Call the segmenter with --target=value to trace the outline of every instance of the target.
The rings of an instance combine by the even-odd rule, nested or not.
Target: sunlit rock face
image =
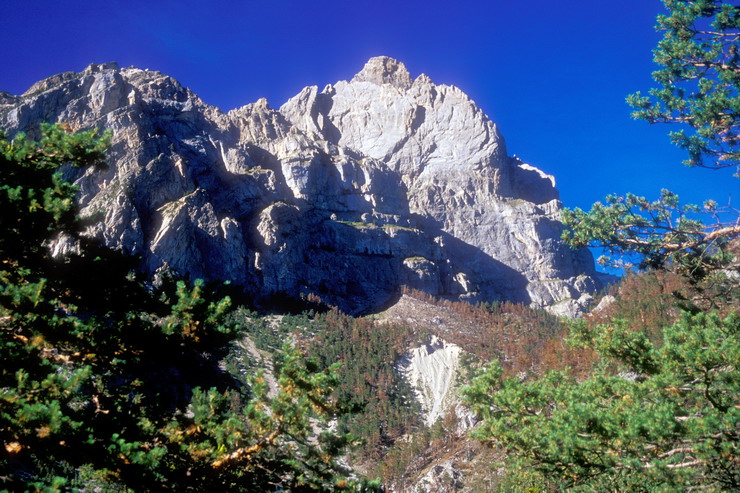
[[[447,342],[432,335],[425,344],[411,349],[405,354],[397,364],[397,369],[410,385],[421,408],[423,421],[426,426],[430,427],[443,416],[450,406],[458,403],[459,398],[456,386],[456,381],[461,367],[460,356],[463,350],[458,346]]]
[[[369,312],[387,303],[403,284],[440,296],[475,301],[510,300],[547,308],[571,316],[583,310],[601,285],[587,250],[572,251],[561,242],[560,204],[552,177],[508,155],[498,127],[457,87],[435,84],[424,74],[413,79],[402,63],[387,57],[373,57],[355,77],[323,88],[307,87],[276,111],[264,99],[226,113],[201,101],[193,92],[161,73],[107,64],[90,66],[81,73],[67,72],[37,83],[23,95],[0,94],[0,126],[11,134],[20,130],[35,133],[40,122],[64,122],[73,130],[97,127],[113,131],[108,170],[66,171],[80,187],[79,199],[85,214],[99,213],[101,220],[86,232],[110,246],[142,257],[145,268],[152,273],[168,268],[188,277],[231,281],[259,300],[277,296],[299,297],[312,294],[351,313]]]

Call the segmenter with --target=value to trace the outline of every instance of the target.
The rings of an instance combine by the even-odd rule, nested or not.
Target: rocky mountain
[[[587,250],[572,251],[561,242],[560,204],[552,177],[508,154],[499,129],[468,96],[454,86],[436,85],[425,74],[413,79],[402,63],[387,57],[373,57],[353,79],[324,87],[309,86],[276,110],[263,99],[226,113],[201,101],[193,92],[161,73],[109,64],[91,65],[80,73],[66,72],[36,83],[23,95],[0,94],[0,127],[11,134],[20,131],[35,133],[40,122],[63,122],[73,130],[96,127],[113,132],[107,170],[66,171],[80,187],[79,199],[84,214],[100,218],[86,233],[126,253],[140,255],[147,270],[154,274],[169,269],[193,278],[229,280],[263,302],[275,297],[317,297],[350,313],[368,312],[388,303],[403,285],[438,296],[475,301],[510,300],[545,307],[556,313],[574,315],[585,309],[603,283]],[[61,238],[54,246],[59,252],[71,247]]]

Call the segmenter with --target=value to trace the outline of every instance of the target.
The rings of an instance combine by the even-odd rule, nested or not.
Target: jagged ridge
[[[101,213],[105,218],[86,232],[113,247],[140,256],[152,274],[168,268],[187,276],[232,281],[261,300],[278,295],[297,297],[311,293],[354,314],[385,305],[402,284],[437,295],[476,301],[507,300],[526,302],[572,316],[583,309],[601,284],[588,251],[572,251],[560,242],[560,205],[553,178],[509,155],[496,125],[457,87],[434,84],[425,74],[413,79],[402,63],[387,57],[375,57],[353,78],[324,88],[308,87],[275,111],[264,99],[226,113],[206,104],[173,79],[160,73],[108,64],[90,66],[81,73],[66,72],[37,83],[23,95],[0,97],[0,126],[8,132],[33,131],[41,121],[64,122],[74,129],[100,127],[114,132],[108,171],[68,172],[81,188],[80,201],[86,214]]]

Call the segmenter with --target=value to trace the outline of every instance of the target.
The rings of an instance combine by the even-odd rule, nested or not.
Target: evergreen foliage
[[[640,269],[674,267],[698,281],[726,265],[731,258],[727,251],[731,240],[740,235],[740,226],[736,224],[723,224],[720,220],[720,212],[730,212],[729,208],[718,208],[714,201],[707,201],[702,208],[692,204],[681,205],[677,195],[664,189],[659,200],[653,201],[631,194],[624,196],[611,195],[606,197],[606,205],[596,202],[588,213],[579,208],[563,210],[563,219],[566,229],[563,234],[563,239],[574,247],[596,246],[604,248],[613,256],[599,258],[601,264],[623,266],[625,259],[637,257]],[[700,213],[716,217],[716,223],[708,224],[698,219]]]
[[[740,38],[740,6],[719,0],[663,0],[669,14],[659,16],[656,28],[665,34],[654,51],[654,61],[662,67],[653,73],[653,77],[660,87],[651,89],[649,97],[637,92],[626,99],[634,107],[633,118],[654,122],[678,123],[682,129],[670,133],[672,141],[688,153],[686,164],[714,169],[735,168],[736,176],[740,177],[740,56],[738,49]],[[724,264],[728,258],[726,251],[729,240],[740,236],[740,225],[737,221],[737,210],[720,206],[713,200],[708,200],[701,206],[680,204],[676,194],[663,190],[659,199],[655,201],[632,195],[606,197],[606,205],[597,202],[588,213],[578,209],[565,212],[563,218],[566,228],[564,239],[575,246],[592,246],[605,247],[612,253],[636,254],[641,260],[641,267],[662,267],[672,263],[698,279]],[[697,219],[700,212],[713,217],[711,224]]]
[[[597,202],[589,213],[577,209],[563,214],[567,229],[564,238],[573,246],[601,245],[620,255],[638,256],[648,286],[655,279],[661,287],[660,295],[644,299],[629,290],[641,285],[632,278],[625,279],[616,308],[572,324],[571,343],[593,350],[599,358],[591,375],[580,380],[567,370],[550,372],[531,381],[507,377],[496,360],[465,391],[467,401],[483,421],[473,434],[479,440],[502,447],[509,456],[508,473],[537,489],[587,491],[727,491],[740,489],[740,457],[738,450],[740,414],[740,318],[738,314],[738,281],[731,269],[740,227],[737,222],[708,224],[696,219],[701,211],[719,217],[716,203],[708,201],[703,208],[680,205],[676,195],[664,190],[659,200],[652,202],[638,196],[608,197],[606,206]],[[670,136],[689,153],[687,164],[715,168],[738,166],[738,85],[740,78],[737,49],[740,24],[740,7],[715,0],[664,0],[670,14],[658,17],[658,28],[666,32],[656,51],[656,61],[664,67],[653,75],[662,88],[651,90],[651,98],[633,94],[628,101],[639,109],[634,116],[652,121],[679,122],[689,127]],[[688,287],[668,288],[670,275],[688,280]]]
[[[345,411],[339,419],[339,429],[356,438],[362,449],[358,451],[362,458],[378,459],[383,455],[384,449],[405,433],[419,426],[418,418],[419,412],[418,405],[407,382],[400,376],[395,366],[413,338],[411,330],[406,327],[390,324],[379,327],[369,319],[353,318],[333,310],[316,318],[312,329],[316,335],[309,345],[308,353],[316,356],[323,365],[341,363],[335,395]]]
[[[700,313],[696,315],[685,314],[681,321],[664,329],[664,345],[656,348],[643,333],[625,330],[619,323],[584,331],[585,324],[578,324],[573,332],[607,361],[620,361],[619,374],[605,364],[589,378],[579,383],[566,372],[549,372],[543,378],[529,382],[503,377],[501,367],[495,362],[466,391],[466,397],[485,423],[474,431],[473,436],[485,440],[494,439],[515,456],[517,468],[534,468],[559,486],[590,491],[614,490],[619,491],[684,491],[699,486],[718,491],[740,487],[740,471],[737,467],[740,379],[737,369],[740,362],[740,319],[735,313],[721,320],[717,315]]]
[[[684,164],[711,168],[738,167],[740,160],[738,148],[740,141],[740,54],[737,49],[740,38],[740,5],[719,0],[663,0],[669,14],[659,16],[656,28],[665,34],[654,51],[654,61],[662,67],[652,75],[660,87],[649,90],[650,96],[644,96],[639,92],[628,97],[628,103],[634,107],[633,118],[646,120],[651,123],[659,122],[678,123],[688,127],[670,134],[672,141],[687,151],[689,156]]]
[[[0,488],[16,491],[63,488],[206,491],[324,490],[362,488],[344,477],[334,460],[343,442],[338,436],[320,432],[320,424],[335,415],[330,393],[335,383],[335,368],[320,371],[291,346],[284,347],[275,391],[270,393],[260,373],[252,371],[241,384],[218,367],[233,340],[241,336],[246,322],[231,315],[230,299],[215,299],[200,280],[189,286],[182,282],[167,282],[159,289],[145,283],[134,268],[136,261],[80,239],[75,198],[76,188],[62,179],[62,166],[101,166],[106,141],[90,131],[71,135],[59,126],[44,126],[39,142],[18,134],[12,141],[0,135],[0,204],[3,208],[0,238],[0,401]],[[63,235],[76,245],[76,254],[52,259],[48,246]]]

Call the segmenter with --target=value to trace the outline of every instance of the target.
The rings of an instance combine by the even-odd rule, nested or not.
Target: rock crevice
[[[387,57],[375,57],[352,79],[324,87],[309,86],[276,110],[263,100],[225,113],[205,103],[173,79],[157,72],[108,64],[92,65],[80,73],[68,72],[43,80],[21,95],[3,95],[0,99],[0,127],[11,134],[23,130],[33,135],[41,122],[65,122],[71,129],[108,128],[113,133],[109,170],[66,171],[80,187],[80,201],[84,214],[100,213],[104,219],[86,232],[110,246],[141,256],[152,273],[165,267],[191,277],[231,281],[258,298],[276,295],[298,297],[312,294],[351,313],[368,312],[386,304],[403,284],[445,297],[475,301],[508,300],[526,302],[572,316],[583,310],[602,284],[588,250],[572,251],[561,242],[560,204],[552,177],[509,155],[498,128],[471,99],[455,86],[436,85],[425,74],[413,79],[403,63]]]

